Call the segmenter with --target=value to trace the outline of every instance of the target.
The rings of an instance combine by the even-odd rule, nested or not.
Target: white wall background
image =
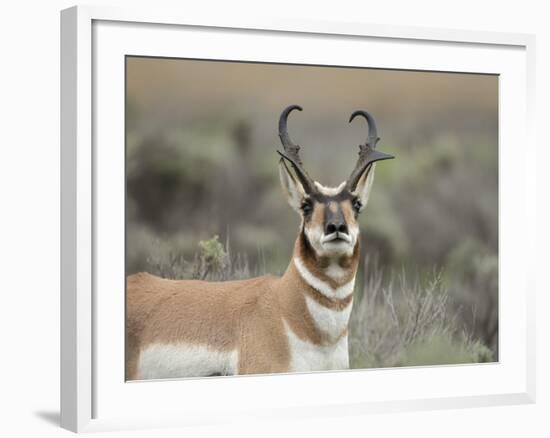
[[[59,10],[74,5],[70,0],[28,1],[2,3],[0,15],[0,235],[0,424],[1,436],[45,437],[70,434],[57,428],[59,395],[59,137]],[[199,8],[229,15],[243,13],[288,17],[456,28],[535,33],[537,37],[537,124],[539,136],[539,156],[533,158],[533,169],[537,168],[539,179],[539,226],[537,315],[538,319],[538,401],[536,405],[412,413],[361,417],[317,419],[274,425],[261,432],[256,424],[240,425],[222,430],[210,427],[190,430],[174,430],[131,432],[137,436],[278,436],[315,435],[320,437],[373,436],[473,437],[490,436],[550,436],[549,332],[550,324],[546,313],[550,306],[549,291],[542,275],[548,262],[549,182],[547,167],[550,147],[545,135],[550,116],[546,102],[550,95],[550,36],[549,15],[544,1],[528,0],[517,2],[467,0],[455,1],[405,0],[363,1],[341,0],[334,2],[280,0],[268,2],[237,0],[226,2],[170,1],[155,1],[157,7]],[[154,2],[128,1],[95,1],[99,4],[151,6]],[[107,436],[130,436],[130,432],[121,432]]]

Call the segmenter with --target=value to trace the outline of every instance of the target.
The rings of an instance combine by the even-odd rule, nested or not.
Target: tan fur
[[[357,225],[357,221],[355,216],[351,202],[349,200],[345,200],[345,201],[340,202],[340,207],[343,213],[345,220],[348,225]]]
[[[237,349],[239,355],[238,374],[284,372],[288,370],[290,360],[288,343],[284,328],[283,319],[299,338],[317,345],[325,345],[330,341],[316,325],[307,308],[305,297],[310,296],[323,306],[338,310],[342,310],[351,304],[352,296],[338,300],[325,297],[305,282],[292,261],[282,278],[266,276],[240,281],[212,282],[189,280],[167,280],[145,273],[131,275],[127,278],[126,375],[129,380],[138,379],[137,368],[140,352],[150,344],[183,342],[208,345],[217,350],[227,351]],[[304,250],[302,234],[295,243],[295,256],[299,256],[310,267],[315,265],[311,254]],[[350,272],[348,276],[353,276],[357,267],[358,247],[353,257],[342,262]]]
[[[316,203],[315,204],[312,215],[310,225],[312,227],[318,227],[322,230],[324,226],[324,214],[325,204]]]
[[[273,289],[276,278],[269,276],[240,281],[216,282],[167,280],[149,274],[141,273],[127,277],[127,335],[129,350],[127,374],[129,379],[136,379],[136,365],[140,351],[149,344],[186,342],[194,344],[206,344],[217,350],[230,350],[239,347],[240,359],[240,367],[243,372],[276,372],[284,368],[288,362],[288,357],[283,340],[285,339],[279,307]],[[273,348],[269,349],[261,347],[269,344]]]

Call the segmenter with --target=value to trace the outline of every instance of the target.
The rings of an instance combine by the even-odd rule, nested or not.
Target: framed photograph
[[[215,423],[251,418],[272,419],[534,402],[534,311],[530,253],[535,240],[534,197],[535,176],[527,163],[535,148],[532,136],[534,37],[523,35],[380,26],[357,23],[328,23],[222,18],[78,6],[61,12],[62,156],[61,424],[70,431],[85,431]]]

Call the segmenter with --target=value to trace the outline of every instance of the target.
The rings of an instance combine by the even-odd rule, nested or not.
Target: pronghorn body
[[[291,261],[282,277],[266,276],[240,281],[214,282],[164,279],[145,273],[130,275],[127,280],[126,379],[145,379],[346,369],[349,365],[347,338],[355,278],[359,259],[359,230],[356,217],[366,204],[372,183],[374,162],[391,157],[373,150],[377,140],[374,122],[368,113],[360,112],[369,122],[369,139],[361,149],[358,163],[349,180],[336,188],[327,188],[311,180],[303,169],[298,154],[298,147],[291,142],[286,131],[286,119],[291,111],[299,107],[293,106],[286,109],[280,117],[279,132],[285,150],[279,166],[282,185],[290,205],[300,213],[302,220]],[[292,164],[292,171],[285,165],[283,158]]]
[[[296,243],[294,256],[282,278],[266,276],[240,281],[216,282],[167,280],[145,273],[135,274],[128,278],[127,337],[128,343],[127,376],[129,380],[178,377],[323,370],[348,368],[347,325],[352,305],[353,287],[358,253],[345,262],[349,265],[340,269],[349,273],[336,279],[320,276],[307,266],[311,263],[303,248],[300,238]]]

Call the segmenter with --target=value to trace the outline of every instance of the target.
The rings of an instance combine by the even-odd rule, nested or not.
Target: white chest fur
[[[346,369],[349,368],[348,339],[347,335],[340,338],[337,342],[327,345],[316,345],[298,338],[285,322],[286,333],[288,337],[290,352],[290,372],[299,372]]]
[[[285,326],[291,354],[290,371],[307,371],[341,369],[349,369],[348,336],[341,336],[347,328],[352,307],[352,301],[343,309],[336,309],[324,306],[312,298],[306,295],[306,301],[307,309],[317,328],[324,336],[328,342],[322,345],[315,344],[299,339],[285,321]],[[304,280],[314,289],[326,297],[333,299],[347,299],[353,292],[355,278],[348,283],[336,289],[313,275],[305,266],[297,256],[294,260],[296,268]],[[341,276],[339,272],[331,272],[335,276]]]
[[[328,343],[324,345],[317,345],[298,338],[285,321],[285,327],[288,339],[290,352],[290,371],[311,371],[349,369],[348,335],[341,336],[347,328],[352,305],[351,301],[347,307],[341,310],[330,309],[320,304],[310,297],[306,297],[307,308],[318,330],[322,332]]]
[[[306,296],[306,302],[307,308],[317,327],[328,339],[332,343],[339,339],[346,328],[347,328],[352,307],[352,301],[343,309],[339,310],[326,307],[316,301],[308,296]]]

